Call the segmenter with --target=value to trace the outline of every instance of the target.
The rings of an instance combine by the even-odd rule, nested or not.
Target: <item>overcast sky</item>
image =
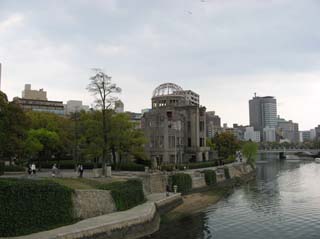
[[[2,89],[9,97],[20,96],[25,83],[31,83],[33,88],[47,90],[49,100],[82,100],[87,104],[92,104],[94,98],[85,90],[89,77],[92,73],[91,68],[102,68],[124,90],[120,96],[125,105],[125,110],[136,111],[149,107],[153,89],[163,82],[173,82],[185,89],[190,89],[200,94],[200,103],[221,116],[222,122],[248,124],[248,101],[256,91],[259,96],[271,95],[278,99],[278,114],[299,123],[301,129],[310,129],[320,123],[320,29],[320,0],[156,0],[27,0],[0,0],[0,61],[3,65],[2,80]]]

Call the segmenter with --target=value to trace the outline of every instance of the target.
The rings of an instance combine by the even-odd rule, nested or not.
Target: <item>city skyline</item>
[[[0,1],[0,61],[2,65],[2,90],[7,93],[10,99],[21,94],[25,83],[30,83],[36,89],[43,88],[47,91],[49,100],[82,100],[86,104],[92,104],[93,98],[86,89],[93,67],[101,67],[124,90],[120,97],[125,105],[125,110],[136,111],[151,107],[152,90],[161,83],[172,82],[194,91],[200,95],[200,104],[207,107],[208,111],[214,110],[229,126],[233,123],[249,125],[248,101],[256,91],[258,96],[272,95],[278,99],[278,114],[285,118],[299,123],[301,131],[316,127],[319,123],[320,110],[313,104],[320,101],[320,96],[317,92],[320,87],[317,55],[320,53],[317,43],[320,36],[311,26],[319,20],[318,12],[320,5],[315,1],[297,1],[281,0],[273,2],[246,0],[225,2],[209,0],[205,2],[199,1],[176,2],[166,1],[156,2],[140,1],[136,4],[125,1],[71,1],[67,3],[32,1]]]

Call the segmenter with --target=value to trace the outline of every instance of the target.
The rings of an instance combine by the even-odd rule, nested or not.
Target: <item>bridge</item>
[[[312,156],[313,155],[318,155],[320,153],[320,149],[294,149],[278,148],[276,149],[267,149],[259,150],[258,153],[260,154],[271,153],[288,154],[304,153],[304,154]]]

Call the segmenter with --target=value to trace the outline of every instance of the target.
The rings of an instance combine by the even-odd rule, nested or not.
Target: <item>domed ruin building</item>
[[[152,101],[152,109],[143,115],[142,122],[142,127],[148,140],[146,147],[146,151],[151,159],[157,160],[157,164],[194,162],[199,161],[207,161],[209,149],[206,145],[206,118],[205,116],[206,108],[199,105],[199,95],[191,90],[183,90],[181,86],[171,83],[160,84],[153,92]]]

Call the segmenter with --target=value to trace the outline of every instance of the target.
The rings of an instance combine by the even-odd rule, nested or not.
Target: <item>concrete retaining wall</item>
[[[109,214],[84,220],[72,225],[62,227],[52,230],[28,235],[20,237],[13,237],[10,239],[84,239],[135,239],[149,235],[155,232],[159,229],[160,222],[160,218],[156,208],[155,203],[151,202],[146,203],[126,211]]]
[[[72,198],[74,206],[74,214],[75,218],[85,219],[115,212],[116,211],[116,207],[112,197],[110,191],[102,190],[76,190]]]
[[[142,180],[143,184],[143,188],[146,195],[154,193],[162,193],[166,192],[167,177],[162,173],[153,173],[149,174],[141,175],[140,177]]]

